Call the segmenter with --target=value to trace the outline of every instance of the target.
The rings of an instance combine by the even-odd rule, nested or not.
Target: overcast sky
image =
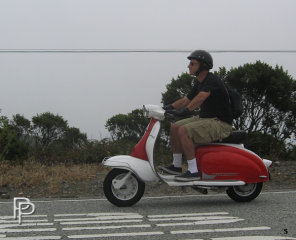
[[[10,118],[15,114],[20,113],[29,119],[37,114],[49,111],[62,116],[72,126],[77,127],[91,138],[98,139],[108,136],[104,126],[107,119],[119,113],[127,113],[146,104],[160,104],[161,96],[169,82],[183,72],[187,72],[187,57],[191,50],[200,49],[211,50],[296,50],[296,0],[290,0],[152,0],[0,0],[0,49],[166,49],[186,49],[188,53],[13,53],[0,52],[0,108],[3,114]],[[258,60],[263,61],[273,66],[280,65],[296,80],[296,53],[212,53],[214,60],[214,71],[223,66],[227,69]]]

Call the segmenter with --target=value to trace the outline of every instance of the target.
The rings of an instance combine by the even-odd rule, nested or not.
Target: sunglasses
[[[189,66],[195,66],[193,65],[197,64],[199,63],[192,62],[188,63],[191,65]]]

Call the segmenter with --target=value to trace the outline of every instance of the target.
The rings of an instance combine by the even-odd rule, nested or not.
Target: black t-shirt
[[[233,119],[231,107],[228,94],[223,83],[218,76],[217,76],[209,72],[207,76],[202,83],[196,82],[191,91],[187,96],[188,99],[191,100],[200,92],[210,92],[210,96],[204,101],[200,107],[200,111],[199,118],[216,118],[227,123],[232,124]]]

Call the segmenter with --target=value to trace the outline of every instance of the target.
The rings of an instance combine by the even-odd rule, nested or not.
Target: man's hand
[[[167,111],[168,110],[172,110],[175,108],[171,105],[173,104],[169,104],[163,107],[163,109]]]
[[[166,110],[165,114],[166,113],[167,114],[171,114],[178,117],[188,117],[193,113],[186,107],[181,109],[176,109]]]

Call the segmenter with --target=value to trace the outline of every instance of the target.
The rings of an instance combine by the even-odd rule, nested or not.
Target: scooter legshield
[[[228,145],[220,145],[215,144],[211,145],[200,146],[196,151],[197,164],[202,176],[202,180],[228,180],[243,181],[247,183],[265,182],[269,180],[267,168],[264,164],[262,159],[254,153],[248,150],[238,146],[237,147]]]

